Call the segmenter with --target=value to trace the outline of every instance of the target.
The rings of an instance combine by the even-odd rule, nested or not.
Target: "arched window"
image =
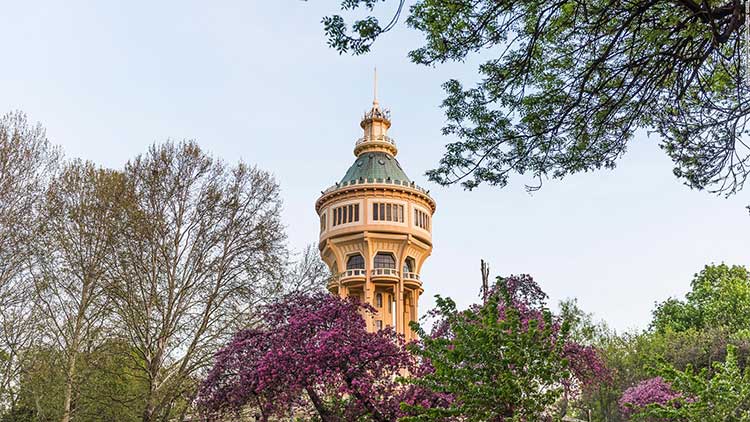
[[[381,268],[396,269],[396,264],[394,256],[392,254],[383,252],[378,252],[374,258],[374,268]]]
[[[356,254],[349,257],[347,263],[347,270],[360,269],[365,269],[365,264],[364,259],[360,254]]]
[[[409,273],[414,272],[415,265],[414,264],[414,259],[411,257],[407,257],[405,260],[403,268],[403,272],[405,273]]]

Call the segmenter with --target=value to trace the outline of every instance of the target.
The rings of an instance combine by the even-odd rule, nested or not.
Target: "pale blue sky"
[[[524,179],[518,177],[505,189],[485,187],[470,192],[428,184],[423,173],[437,163],[448,140],[439,133],[445,121],[439,105],[443,95],[440,84],[449,77],[472,81],[477,61],[431,68],[410,64],[405,53],[419,44],[420,36],[402,26],[379,41],[371,55],[360,57],[341,56],[326,47],[320,17],[335,11],[337,0],[248,0],[206,2],[179,1],[163,2],[128,1],[4,2],[0,16],[0,39],[4,40],[0,82],[0,112],[20,109],[47,127],[49,139],[62,146],[68,156],[87,159],[116,168],[157,140],[193,138],[212,153],[230,162],[240,158],[274,172],[282,187],[290,245],[297,249],[317,240],[318,222],[313,205],[321,190],[339,180],[353,160],[353,143],[361,134],[359,119],[371,102],[372,67],[379,67],[381,104],[392,109],[393,123],[390,133],[400,146],[399,158],[409,176],[431,191],[439,206],[434,219],[434,252],[421,273],[426,287],[421,311],[430,306],[434,294],[448,295],[465,305],[477,299],[480,257],[490,261],[493,274],[531,273],[554,301],[577,296],[582,307],[619,329],[647,326],[654,302],[687,292],[692,275],[708,262],[748,263],[750,217],[744,207],[750,200],[745,192],[730,200],[687,189],[671,175],[671,164],[658,147],[658,139],[640,134],[616,170],[584,174],[547,183],[541,191],[530,195],[523,190]]]

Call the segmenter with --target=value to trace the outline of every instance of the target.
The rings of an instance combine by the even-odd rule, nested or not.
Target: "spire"
[[[397,155],[397,149],[392,138],[387,136],[387,131],[391,126],[389,110],[380,109],[378,98],[378,90],[377,67],[374,68],[373,89],[373,100],[371,110],[365,113],[360,123],[360,125],[364,131],[364,136],[357,141],[354,152],[357,156],[363,152],[372,151],[384,151],[393,155]]]
[[[377,87],[378,89],[377,81],[378,83],[377,76],[377,67],[375,67],[374,70],[374,85],[373,104],[373,108],[379,108],[379,105],[377,97]]]

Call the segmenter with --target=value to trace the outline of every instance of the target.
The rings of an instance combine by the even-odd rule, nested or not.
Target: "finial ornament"
[[[379,105],[377,97],[377,67],[375,67],[374,70],[374,91],[373,102],[373,106],[376,107]]]

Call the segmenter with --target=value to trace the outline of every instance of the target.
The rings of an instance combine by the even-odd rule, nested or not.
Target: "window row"
[[[372,214],[373,221],[384,221],[404,223],[405,219],[405,209],[404,205],[387,203],[373,203]],[[360,220],[360,204],[349,204],[335,208],[331,211],[332,215],[332,226],[356,222]],[[418,227],[430,231],[430,215],[418,209],[414,209],[414,224]],[[327,217],[325,213],[320,216],[320,229],[322,233],[326,228]]]
[[[337,225],[355,222],[359,222],[359,204],[351,204],[342,206],[333,209],[333,226],[337,226]]]
[[[375,269],[396,269],[396,261],[393,254],[385,252],[379,252],[375,255],[373,264]],[[361,254],[350,255],[347,261],[346,270],[360,269],[365,269],[365,261]],[[404,271],[410,272],[413,271],[414,261],[412,257],[407,257],[404,264]]]
[[[373,203],[373,213],[372,217],[374,221],[387,221],[398,222],[403,223],[405,218],[404,209],[404,205],[387,203]]]
[[[420,210],[415,209],[415,224],[416,226],[428,231],[430,230],[430,216],[426,213]]]

